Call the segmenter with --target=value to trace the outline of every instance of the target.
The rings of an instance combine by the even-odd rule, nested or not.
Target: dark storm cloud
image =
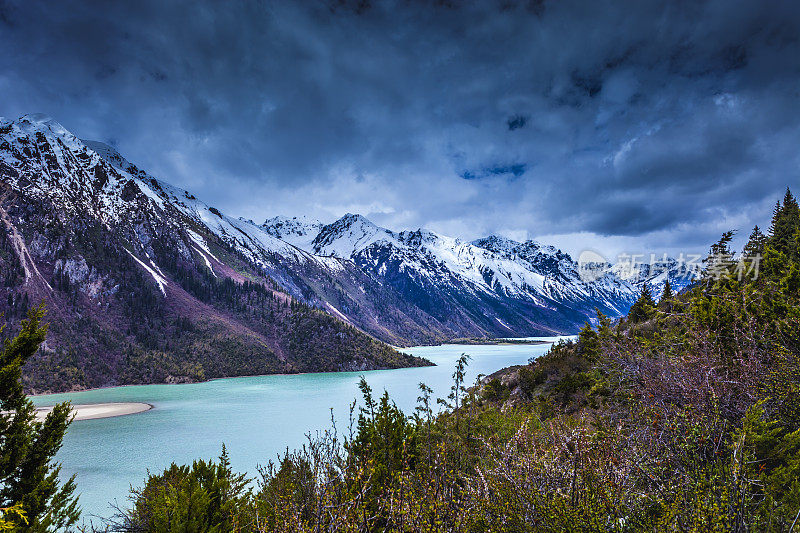
[[[627,237],[645,246],[703,246],[722,229],[762,223],[785,186],[800,184],[800,3],[787,1],[638,1],[605,3],[582,1],[388,2],[188,2],[170,1],[37,3],[19,0],[0,2],[0,115],[47,112],[82,137],[116,141],[119,150],[138,165],[232,213],[258,219],[277,214],[311,214],[328,218],[357,210],[383,224],[410,227],[423,225],[471,238],[492,230],[518,236],[587,234],[601,243]]]
[[[527,168],[527,164],[510,164],[484,168],[479,171],[474,171],[470,170],[462,172],[460,175],[464,180],[471,180],[482,179],[499,176],[509,179],[513,179],[518,178],[526,172]]]
[[[513,130],[521,128],[525,126],[528,120],[528,117],[520,115],[516,115],[507,119],[507,123],[509,130],[513,131]]]

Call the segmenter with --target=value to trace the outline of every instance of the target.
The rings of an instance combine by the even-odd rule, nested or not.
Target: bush
[[[246,488],[248,481],[244,475],[232,473],[224,445],[218,462],[195,461],[191,466],[178,466],[174,463],[160,474],[149,476],[142,488],[133,491],[130,497],[133,507],[119,514],[114,525],[114,531],[129,532],[157,533],[173,531],[222,533],[247,530],[249,523],[242,518],[246,515],[251,496]]]
[[[543,370],[537,367],[532,368],[529,366],[524,366],[519,368],[519,386],[524,393],[530,397],[536,388],[537,387],[545,383],[547,376]]]
[[[483,398],[489,401],[495,402],[504,400],[509,396],[510,392],[501,382],[498,378],[493,378],[484,386],[483,393]]]

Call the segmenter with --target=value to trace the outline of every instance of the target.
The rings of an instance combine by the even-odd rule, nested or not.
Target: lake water
[[[37,396],[32,399],[37,406],[45,406],[68,400],[75,404],[115,402],[146,402],[155,406],[152,410],[139,414],[110,418],[72,422],[57,460],[62,463],[62,477],[77,474],[77,485],[84,517],[112,515],[111,501],[125,506],[130,485],[141,486],[149,469],[156,474],[172,462],[182,464],[200,458],[217,458],[224,441],[235,470],[255,474],[257,465],[266,463],[285,450],[301,446],[309,432],[329,428],[332,408],[340,434],[347,433],[350,403],[361,396],[357,386],[361,374],[365,376],[377,397],[386,389],[399,407],[410,415],[416,404],[418,382],[424,382],[434,390],[434,397],[445,397],[448,393],[456,360],[464,351],[472,356],[466,382],[471,384],[478,374],[489,374],[510,365],[521,364],[546,352],[550,344],[536,345],[474,346],[451,345],[409,348],[404,351],[427,358],[438,366],[431,367],[362,372],[279,375],[221,379],[197,384],[128,386],[75,393]],[[559,339],[541,337],[550,341]]]

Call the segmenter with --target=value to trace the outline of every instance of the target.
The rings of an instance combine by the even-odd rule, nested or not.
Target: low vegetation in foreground
[[[402,413],[385,393],[377,398],[365,380],[361,384],[363,399],[345,430],[334,427],[309,438],[308,444],[260,470],[253,486],[230,468],[224,448],[218,460],[171,467],[150,477],[132,493],[129,505],[103,530],[133,532],[202,531],[464,531],[793,531],[800,513],[800,207],[789,192],[776,208],[768,234],[755,228],[742,254],[733,255],[729,232],[711,247],[702,281],[677,295],[667,286],[658,303],[645,288],[627,318],[616,323],[599,314],[597,328],[585,327],[576,342],[561,343],[529,365],[507,369],[468,387],[464,380],[468,356],[460,358],[448,398],[436,400],[422,383],[415,413]],[[435,415],[437,401],[447,409]]]

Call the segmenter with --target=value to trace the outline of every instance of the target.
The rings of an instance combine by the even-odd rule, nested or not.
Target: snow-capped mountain
[[[593,282],[586,282],[581,279],[577,265],[570,256],[550,246],[544,246],[532,241],[520,243],[496,236],[468,242],[423,230],[396,232],[379,227],[360,215],[347,214],[333,223],[321,227],[298,224],[296,236],[286,225],[280,237],[303,247],[309,253],[352,261],[363,271],[403,289],[414,286],[418,289],[427,287],[440,292],[455,291],[465,296],[522,301],[536,305],[544,309],[560,305],[591,312],[597,307],[615,316],[625,313],[636,292],[633,286],[610,273]],[[496,315],[497,324],[505,324],[502,317]],[[319,231],[313,239],[309,237],[314,231]],[[581,321],[588,317],[583,313]]]
[[[322,228],[322,223],[304,216],[298,217],[294,217],[276,216],[265,221],[261,227],[269,234],[302,249],[312,249],[311,244]]]
[[[593,320],[596,308],[613,317],[626,313],[644,280],[660,295],[659,283],[683,273],[677,266],[664,272],[649,270],[625,277],[619,268],[604,268],[588,282],[581,277],[578,265],[567,253],[532,241],[521,243],[493,235],[471,242],[423,230],[397,232],[378,226],[359,214],[348,214],[328,225],[305,217],[273,217],[260,225],[221,212],[190,193],[151,176],[102,142],[82,141],[47,116],[29,115],[15,121],[0,121],[0,171],[4,187],[0,207],[5,229],[0,267],[9,277],[18,269],[17,282],[7,284],[13,303],[23,296],[54,299],[76,316],[96,316],[101,308],[115,339],[144,358],[157,349],[174,366],[184,363],[175,350],[188,350],[186,340],[173,347],[165,336],[167,318],[155,320],[136,306],[137,291],[144,291],[147,309],[172,318],[190,314],[195,331],[204,312],[211,316],[216,331],[236,331],[236,342],[245,347],[260,343],[269,350],[272,367],[257,372],[381,366],[392,357],[370,358],[360,350],[333,363],[303,356],[304,345],[295,338],[297,315],[316,317],[298,302],[320,310],[383,341],[399,345],[431,343],[467,336],[525,336],[574,332],[587,320]],[[217,357],[197,362],[208,375],[230,375],[234,371]],[[140,317],[147,325],[147,335],[141,332],[133,317]],[[243,354],[237,364],[253,373]],[[352,346],[363,342],[352,327]],[[191,374],[182,366],[169,375]]]
[[[31,306],[45,301],[51,326],[45,347],[26,367],[26,385],[31,391],[60,390],[130,383],[190,381],[214,377],[284,372],[386,368],[419,365],[425,362],[396,351],[348,324],[344,316],[324,313],[301,302],[302,276],[338,271],[341,267],[278,239],[251,222],[227,216],[188,193],[148,176],[107,145],[82,141],[47,116],[29,115],[15,121],[0,120],[0,278],[4,279],[0,310],[14,329]]]
[[[591,281],[584,280],[580,274],[578,264],[567,254],[551,246],[544,246],[534,241],[520,243],[497,236],[491,236],[472,242],[477,246],[493,252],[509,261],[525,265],[527,270],[539,273],[544,279],[541,290],[551,298],[561,301],[585,301],[601,303],[599,307],[607,309],[612,316],[618,316],[625,313],[631,302],[633,287],[608,271]]]
[[[609,271],[618,278],[627,282],[640,291],[643,285],[647,284],[654,298],[658,300],[663,291],[668,280],[674,293],[679,292],[693,283],[700,275],[702,267],[698,257],[687,259],[682,258],[678,259],[666,256],[660,257],[653,255],[651,256],[630,256],[610,267]]]

